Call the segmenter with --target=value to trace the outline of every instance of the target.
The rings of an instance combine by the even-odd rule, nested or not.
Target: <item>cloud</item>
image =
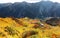
[[[5,3],[12,2],[12,3],[16,2],[20,2],[24,1],[32,3],[33,2],[38,2],[42,0],[0,0],[0,3]],[[58,0],[49,0],[55,2],[59,2],[60,4],[60,1]],[[48,0],[44,0],[42,1],[46,1]]]
[[[59,2],[60,4],[60,0],[49,0],[55,2]]]
[[[31,2],[37,2],[41,0],[0,0],[0,3],[2,3],[13,2],[11,3],[16,2],[20,2],[24,1]]]

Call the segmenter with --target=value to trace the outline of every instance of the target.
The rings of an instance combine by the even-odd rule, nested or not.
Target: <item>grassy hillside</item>
[[[33,19],[25,17],[26,18],[11,18],[7,17],[5,18],[0,18],[0,38],[60,38],[60,26],[56,25],[58,26],[53,26],[48,24],[44,22],[39,19]]]

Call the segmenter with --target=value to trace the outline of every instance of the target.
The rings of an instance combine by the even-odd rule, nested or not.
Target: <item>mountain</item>
[[[52,17],[60,17],[60,3],[48,1],[39,1],[41,2],[33,3],[21,2],[10,3],[6,3],[0,4],[0,17],[17,17],[15,18],[26,17],[35,18],[39,18]]]

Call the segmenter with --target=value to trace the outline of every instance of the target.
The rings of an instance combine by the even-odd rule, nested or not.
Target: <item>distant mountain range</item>
[[[56,3],[54,3],[50,1],[39,1],[41,2],[33,3],[21,2],[9,3],[1,3],[0,6],[0,17],[17,17],[15,18],[26,17],[35,18],[39,18],[52,17],[60,17],[60,3],[54,2]]]

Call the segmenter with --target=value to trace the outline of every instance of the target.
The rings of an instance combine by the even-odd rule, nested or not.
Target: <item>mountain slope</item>
[[[23,2],[19,3],[20,2],[12,3],[8,3],[0,5],[0,17],[10,17],[10,16],[19,18],[20,17],[26,17],[35,18],[39,18],[52,17],[60,17],[60,3],[54,3],[50,1],[40,1],[42,2],[32,3]]]

